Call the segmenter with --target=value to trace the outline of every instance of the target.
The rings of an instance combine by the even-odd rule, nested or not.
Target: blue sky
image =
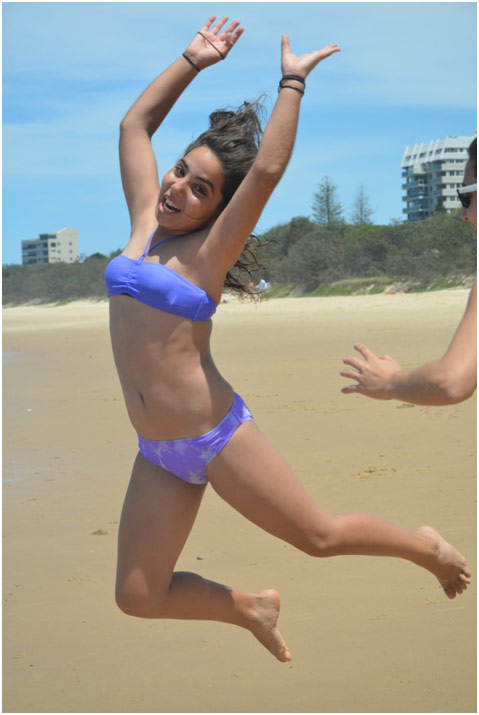
[[[347,217],[360,184],[370,198],[376,224],[402,218],[400,162],[406,145],[445,137],[471,135],[476,131],[476,4],[472,2],[325,2],[205,3],[173,2],[41,3],[3,2],[3,264],[21,263],[20,241],[67,226],[79,227],[80,253],[110,252],[128,243],[129,222],[120,183],[117,154],[119,120],[146,85],[182,52],[194,33],[212,13],[240,20],[246,31],[226,61],[198,75],[153,138],[160,174],[168,169],[196,133],[206,128],[208,113],[219,107],[238,104],[266,92],[268,114],[272,107],[280,75],[280,33],[289,33],[292,51],[299,54],[336,42],[343,49],[323,64],[309,77],[294,155],[282,181],[262,215],[256,230],[260,232],[298,216],[310,216],[313,193],[324,175],[334,180]]]

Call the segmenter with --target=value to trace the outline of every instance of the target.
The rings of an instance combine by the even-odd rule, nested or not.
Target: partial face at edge
[[[471,195],[471,200],[468,208],[462,208],[461,218],[465,221],[471,223],[475,231],[477,231],[477,192],[473,192]],[[472,185],[477,183],[477,178],[474,174],[474,170],[472,162],[468,161],[465,168],[463,183],[464,186]]]

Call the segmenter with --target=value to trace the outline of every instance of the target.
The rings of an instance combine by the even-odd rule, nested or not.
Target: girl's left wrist
[[[280,80],[278,88],[278,93],[283,89],[290,89],[295,91],[303,96],[305,91],[306,85],[305,79],[300,76],[296,74],[288,73],[283,73],[282,77]]]

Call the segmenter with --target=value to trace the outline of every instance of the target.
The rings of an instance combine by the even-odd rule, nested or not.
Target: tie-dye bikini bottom
[[[228,413],[215,428],[202,435],[188,438],[164,441],[151,440],[138,436],[140,453],[147,459],[158,466],[162,467],[181,479],[192,484],[204,484],[208,482],[206,470],[209,463],[227,444],[238,427],[244,422],[253,419],[252,414],[240,396],[235,393],[233,404]]]

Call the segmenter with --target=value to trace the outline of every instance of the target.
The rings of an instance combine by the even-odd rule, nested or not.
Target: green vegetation
[[[337,295],[382,292],[400,286],[401,290],[436,290],[465,284],[476,271],[476,238],[470,226],[461,221],[460,211],[451,215],[439,210],[433,217],[413,223],[394,222],[386,227],[369,224],[353,225],[344,223],[318,224],[304,217],[298,217],[286,224],[275,227],[260,238],[268,244],[263,253],[265,269],[264,276],[274,286],[269,296],[290,295]]]
[[[53,303],[57,305],[63,305],[74,300],[91,299],[102,299],[106,296],[103,277],[106,266],[109,260],[121,251],[117,251],[109,257],[97,254],[87,258],[82,262],[28,265],[13,265],[3,266],[3,305],[8,305]]]
[[[392,290],[438,290],[466,284],[475,272],[476,260],[476,239],[470,226],[461,221],[459,212],[453,215],[439,210],[433,217],[413,223],[394,222],[386,227],[369,224],[353,225],[344,222],[316,223],[305,217],[294,217],[289,223],[277,226],[259,238],[268,245],[260,251],[265,270],[255,272],[254,283],[263,275],[272,285],[267,297],[282,297],[291,295],[322,296],[377,293]],[[63,304],[72,300],[103,299],[105,295],[103,276],[108,262],[118,251],[108,256],[96,253],[83,261],[72,264],[44,264],[29,266],[3,266],[3,305],[15,305],[29,303]]]
[[[369,278],[360,278],[346,279],[334,282],[328,285],[319,287],[314,291],[308,294],[312,296],[328,296],[349,295],[370,294],[383,293],[391,284],[391,279],[384,276],[378,276]]]

